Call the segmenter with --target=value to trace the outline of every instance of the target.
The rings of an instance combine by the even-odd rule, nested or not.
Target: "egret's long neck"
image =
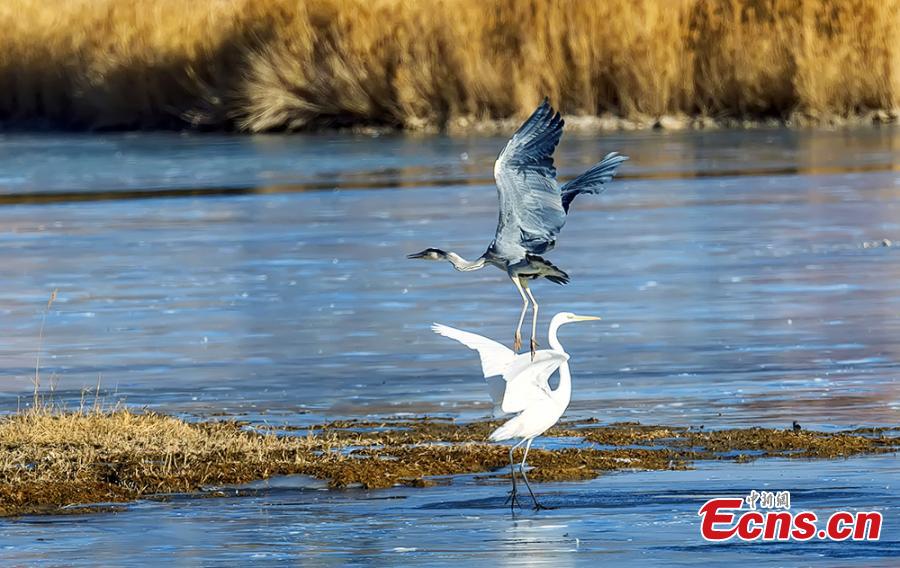
[[[553,400],[564,408],[568,407],[571,397],[571,377],[568,362],[566,361],[561,364],[559,371],[560,378],[557,388],[550,393]]]
[[[564,408],[568,406],[571,398],[571,377],[568,362],[564,361],[559,368],[559,373],[560,379],[557,388],[551,392],[552,399]],[[560,324],[556,322],[552,322],[548,332],[549,339],[549,343],[552,349],[556,351],[564,352],[563,347],[558,339],[557,334]]]
[[[447,252],[446,257],[453,265],[456,270],[461,271],[470,271],[477,270],[483,267],[485,263],[485,259],[481,257],[473,261],[469,261],[463,258],[454,252]]]
[[[549,343],[552,349],[556,351],[564,352],[563,347],[559,341],[557,335],[558,330],[562,324],[557,321],[552,321],[548,331],[548,335]]]

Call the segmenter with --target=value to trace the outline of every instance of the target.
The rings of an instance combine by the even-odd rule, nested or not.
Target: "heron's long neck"
[[[559,368],[559,373],[560,379],[557,388],[551,392],[551,396],[556,403],[562,405],[563,408],[567,407],[571,398],[571,377],[568,362],[564,361]],[[560,326],[552,322],[548,333],[550,346],[554,351],[564,352],[563,347],[559,341],[557,336],[557,332]]]
[[[447,252],[446,257],[453,265],[456,270],[461,271],[468,271],[477,270],[483,267],[485,263],[485,259],[481,257],[473,261],[469,261],[463,258],[454,252]]]

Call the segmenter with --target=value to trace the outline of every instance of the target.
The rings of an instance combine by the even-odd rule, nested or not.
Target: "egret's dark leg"
[[[524,289],[531,301],[533,308],[532,334],[531,338],[530,347],[532,362],[534,359],[538,344],[536,337],[536,329],[538,317],[538,311],[539,307],[535,299],[528,286],[526,281],[524,284]]]
[[[517,489],[515,471],[514,451],[525,441],[524,439],[510,448],[509,452],[511,477],[512,481],[512,488],[504,504],[509,503],[512,510],[517,506],[521,509],[521,505],[517,502]]]
[[[514,349],[517,353],[521,347],[521,330],[528,307],[528,299],[527,299],[521,283],[518,277],[511,277],[511,279],[520,294],[523,302],[523,306],[518,323],[514,338]]]
[[[531,497],[534,503],[534,510],[548,509],[550,508],[539,503],[529,484],[525,470],[525,466],[527,458],[527,454],[533,441],[533,438],[527,441],[523,459],[520,465],[521,474]]]

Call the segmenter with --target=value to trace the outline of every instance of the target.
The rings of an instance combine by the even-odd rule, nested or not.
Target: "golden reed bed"
[[[567,114],[645,117],[679,114],[745,118],[803,116],[815,118],[864,115],[873,110],[893,112],[900,104],[900,0],[191,0],[3,0],[0,13],[0,123],[78,128],[199,127],[259,131],[347,125],[442,126],[462,117],[479,120],[525,116],[545,94]]]

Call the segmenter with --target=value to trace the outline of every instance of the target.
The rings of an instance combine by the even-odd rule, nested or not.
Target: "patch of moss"
[[[435,484],[434,477],[486,472],[500,476],[509,475],[508,446],[484,442],[499,421],[482,421],[459,424],[452,420],[427,418],[381,421],[338,421],[307,428],[308,435],[281,435],[239,422],[191,422],[152,413],[138,414],[123,410],[112,412],[65,412],[32,411],[0,418],[0,515],[57,512],[72,504],[121,502],[162,494],[195,492],[204,488],[237,484],[281,474],[304,474],[327,480],[333,488],[356,486],[379,488],[401,485],[424,487]],[[767,456],[814,458],[828,458],[897,451],[898,428],[863,429],[836,433],[779,430],[758,428],[704,431],[675,426],[648,426],[632,423],[605,425],[589,420],[562,423],[546,435],[579,440],[581,445],[555,450],[533,448],[529,454],[530,477],[536,481],[559,481],[589,479],[608,471],[686,469],[696,460],[728,459],[741,462]]]

